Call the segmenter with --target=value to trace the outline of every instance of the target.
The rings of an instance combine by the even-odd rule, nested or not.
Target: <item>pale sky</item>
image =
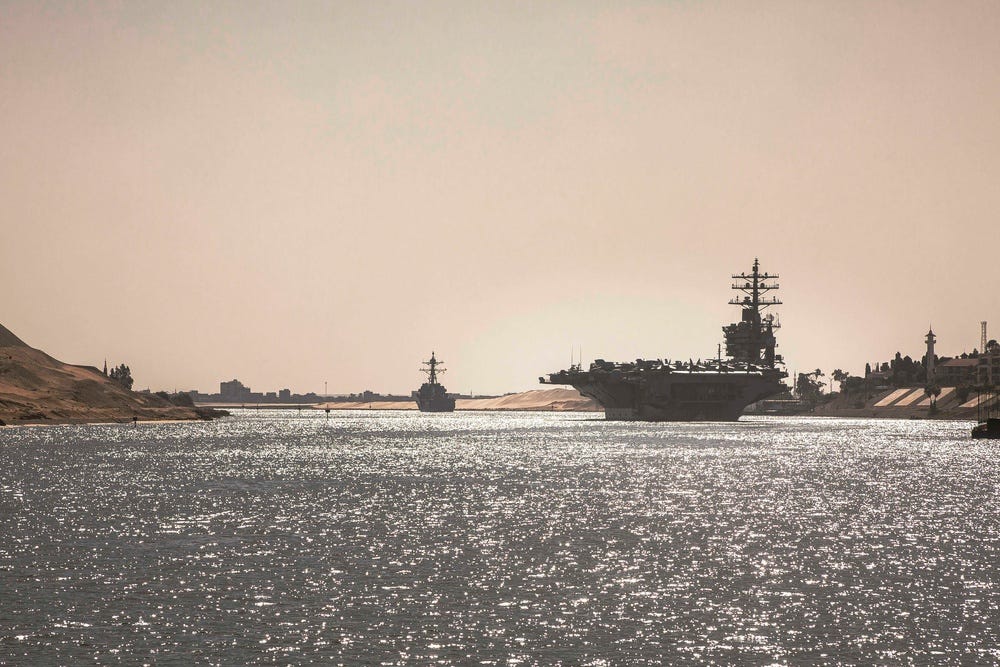
[[[70,363],[127,362],[139,388],[218,390],[218,381],[236,378],[258,390],[408,392],[421,384],[420,364],[434,349],[450,370],[442,379],[450,391],[492,393],[537,388],[537,376],[569,365],[571,349],[582,348],[585,361],[713,357],[723,325],[737,319],[728,278],[760,257],[763,269],[781,274],[779,350],[792,370],[863,371],[865,362],[890,358],[897,350],[919,357],[929,323],[943,355],[978,348],[980,319],[1000,338],[1000,3],[994,2],[413,2],[3,2],[0,14],[0,322],[30,344]]]

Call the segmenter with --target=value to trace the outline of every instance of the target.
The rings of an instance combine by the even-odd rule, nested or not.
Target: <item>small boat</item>
[[[977,399],[977,419],[978,423],[972,430],[971,434],[973,439],[1000,439],[1000,395],[995,387],[985,386],[979,388]]]
[[[1000,439],[1000,418],[989,418],[980,423],[972,429],[972,439]]]

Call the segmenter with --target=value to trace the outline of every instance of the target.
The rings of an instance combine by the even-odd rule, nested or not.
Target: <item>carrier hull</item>
[[[675,421],[736,421],[748,405],[787,390],[781,380],[785,373],[768,369],[762,372],[708,372],[690,373],[653,370],[630,375],[612,372],[592,371],[564,371],[551,375],[546,384],[570,384],[583,395],[592,398],[604,407],[606,420]]]

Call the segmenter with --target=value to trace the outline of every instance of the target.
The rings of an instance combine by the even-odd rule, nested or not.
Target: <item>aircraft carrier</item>
[[[775,331],[780,325],[774,315],[763,311],[781,303],[773,294],[779,287],[777,274],[762,273],[756,258],[751,272],[733,275],[732,289],[740,295],[728,302],[741,308],[741,321],[723,327],[726,355],[723,359],[720,344],[717,358],[705,361],[674,361],[659,359],[620,363],[595,360],[586,371],[579,364],[538,379],[544,384],[571,385],[583,395],[595,399],[603,406],[607,420],[676,421],[736,421],[749,404],[787,390],[783,380],[787,375],[780,355],[775,354],[776,342]]]

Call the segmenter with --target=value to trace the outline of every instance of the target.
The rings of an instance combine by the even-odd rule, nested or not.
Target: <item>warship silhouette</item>
[[[751,273],[734,275],[732,288],[741,294],[728,303],[741,307],[741,321],[723,327],[727,358],[722,358],[721,345],[717,358],[703,362],[636,359],[633,363],[616,363],[597,359],[586,371],[579,364],[538,379],[544,384],[571,385],[583,395],[594,399],[603,406],[607,420],[676,421],[736,421],[749,404],[787,390],[782,380],[787,377],[780,354],[774,354],[777,344],[774,332],[780,325],[773,314],[763,314],[763,310],[781,303],[776,297],[767,295],[778,289],[777,274],[761,273],[756,258]]]
[[[447,370],[443,368],[438,368],[441,362],[436,359],[433,351],[429,361],[422,362],[427,368],[422,368],[421,371],[428,374],[428,381],[423,384],[419,390],[412,392],[417,403],[419,410],[423,412],[452,412],[455,408],[455,399],[447,395],[446,388],[438,382],[437,375]]]

